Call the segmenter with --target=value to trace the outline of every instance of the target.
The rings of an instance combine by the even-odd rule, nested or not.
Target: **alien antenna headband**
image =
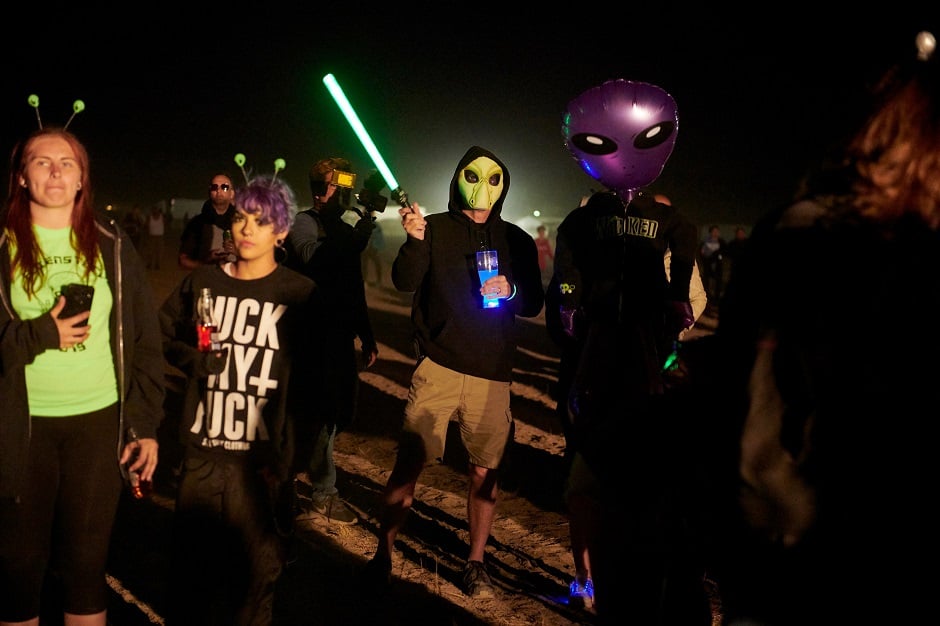
[[[43,126],[39,111],[39,97],[35,93],[28,96],[28,102],[35,110],[38,123],[40,130]],[[73,104],[73,112],[63,128],[63,130],[67,130],[69,125],[76,115],[85,109],[85,103],[81,100],[75,100]]]
[[[234,158],[235,163],[238,165],[245,179],[246,183],[249,183],[249,176],[244,167],[246,160],[244,153],[237,153]],[[274,162],[274,173],[271,182],[273,183],[277,176],[278,172],[286,167],[286,161],[282,158],[277,158]]]

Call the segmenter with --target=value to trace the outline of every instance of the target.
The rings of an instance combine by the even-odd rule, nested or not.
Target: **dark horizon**
[[[546,218],[560,219],[600,184],[582,172],[563,145],[560,116],[570,100],[585,90],[613,78],[649,82],[668,90],[678,102],[679,126],[676,147],[654,189],[665,193],[697,223],[749,224],[791,198],[802,176],[839,144],[863,113],[867,89],[887,65],[913,57],[917,18],[893,25],[882,19],[849,30],[839,23],[809,22],[782,34],[698,22],[563,25],[554,28],[474,29],[471,37],[460,37],[453,26],[418,24],[402,39],[386,25],[353,24],[318,35],[305,14],[279,16],[276,30],[233,20],[221,27],[229,36],[208,36],[207,17],[149,26],[146,37],[89,35],[64,47],[33,44],[7,52],[13,79],[5,90],[6,123],[0,130],[0,144],[8,156],[15,142],[36,128],[36,115],[26,97],[38,94],[43,124],[60,126],[69,118],[75,98],[87,106],[69,125],[90,150],[97,206],[146,206],[174,197],[205,199],[205,182],[219,169],[243,180],[233,155],[245,153],[250,173],[271,173],[276,157],[287,160],[282,176],[294,187],[301,208],[311,202],[306,171],[318,157],[340,155],[349,158],[362,182],[375,167],[321,81],[327,72],[335,75],[403,189],[429,213],[445,210],[448,183],[460,156],[471,145],[482,145],[500,156],[513,177],[503,214],[517,220],[538,208]]]

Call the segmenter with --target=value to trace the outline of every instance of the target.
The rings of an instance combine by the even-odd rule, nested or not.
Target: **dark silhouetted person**
[[[362,254],[362,272],[364,281],[368,284],[377,286],[381,286],[384,280],[385,272],[385,265],[382,258],[385,248],[385,238],[380,224],[376,223],[376,226],[369,239],[368,244]],[[369,278],[374,275],[374,279]]]
[[[585,92],[570,102],[562,125],[566,146],[582,168],[610,189],[596,193],[566,217],[557,230],[554,279],[546,298],[557,311],[557,321],[545,316],[549,330],[560,324],[563,350],[561,379],[570,379],[569,390],[559,394],[569,421],[565,442],[573,448],[565,498],[574,531],[583,532],[590,578],[578,570],[569,590],[570,601],[589,601],[588,582],[592,582],[596,612],[602,624],[709,624],[711,613],[705,586],[706,556],[697,531],[700,526],[689,498],[697,479],[695,431],[683,403],[673,400],[673,378],[668,369],[681,332],[695,322],[689,293],[697,248],[696,226],[678,209],[640,190],[658,178],[675,144],[678,118],[676,103],[666,91],[649,84],[615,79]],[[614,138],[639,135],[646,140],[621,142]],[[670,254],[668,275],[665,255]]]
[[[767,215],[754,226],[745,253],[736,260],[721,313],[714,360],[707,369],[720,375],[723,422],[740,425],[739,455],[732,456],[729,473],[739,471],[740,487],[734,494],[741,511],[740,527],[728,523],[732,558],[721,580],[729,623],[775,626],[866,623],[905,624],[921,622],[935,610],[935,577],[931,574],[936,541],[935,515],[936,449],[931,423],[940,399],[939,338],[932,317],[940,307],[940,69],[932,34],[917,35],[919,58],[892,68],[876,85],[873,109],[833,162],[811,177],[797,202]],[[707,402],[713,402],[717,390],[711,386]],[[922,563],[926,570],[911,569],[913,563]]]
[[[147,237],[145,247],[146,264],[147,269],[160,270],[164,238],[166,233],[168,220],[166,215],[159,205],[153,205],[150,210],[146,218],[147,232]]]
[[[716,304],[720,301],[724,283],[724,257],[726,249],[726,242],[721,236],[720,227],[716,225],[710,225],[707,237],[702,242],[699,248],[699,259],[702,270],[703,281],[709,300]]]
[[[299,213],[287,239],[287,264],[316,281],[321,294],[320,303],[323,308],[316,330],[319,338],[318,359],[310,369],[308,383],[319,399],[298,423],[298,488],[302,498],[299,519],[319,517],[333,523],[346,525],[358,523],[358,515],[340,498],[336,484],[337,476],[333,452],[336,435],[348,427],[357,416],[360,370],[371,367],[377,359],[378,351],[371,324],[365,293],[360,256],[367,245],[375,228],[371,215],[360,216],[348,209],[349,188],[339,188],[334,180],[337,171],[350,173],[350,162],[343,158],[332,157],[318,160],[309,171],[309,182],[314,201],[313,207]],[[356,218],[355,225],[347,223],[350,213]],[[362,347],[358,352],[355,343],[358,338]]]

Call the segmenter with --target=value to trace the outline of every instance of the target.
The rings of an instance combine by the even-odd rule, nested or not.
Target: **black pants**
[[[52,570],[62,589],[62,605],[65,612],[82,615],[98,613],[107,609],[108,589],[105,578],[109,542],[123,483],[117,458],[118,425],[117,404],[98,411],[70,417],[33,417],[26,481],[20,500],[0,499],[0,621],[23,621],[39,616],[43,583],[48,570]]]
[[[235,455],[224,461],[189,455],[184,460],[174,516],[170,587],[167,618],[167,625],[218,626],[240,626],[270,624],[272,620],[274,589],[286,559],[286,540],[275,528],[271,492],[260,474],[247,458]]]

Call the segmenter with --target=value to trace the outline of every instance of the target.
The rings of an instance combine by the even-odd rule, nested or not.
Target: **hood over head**
[[[488,206],[490,213],[488,221],[494,216],[499,216],[509,188],[510,178],[508,170],[501,160],[491,152],[479,146],[471,146],[459,161],[451,181],[448,205],[448,211],[458,213],[475,208],[485,211]],[[473,201],[473,208],[469,205]]]

